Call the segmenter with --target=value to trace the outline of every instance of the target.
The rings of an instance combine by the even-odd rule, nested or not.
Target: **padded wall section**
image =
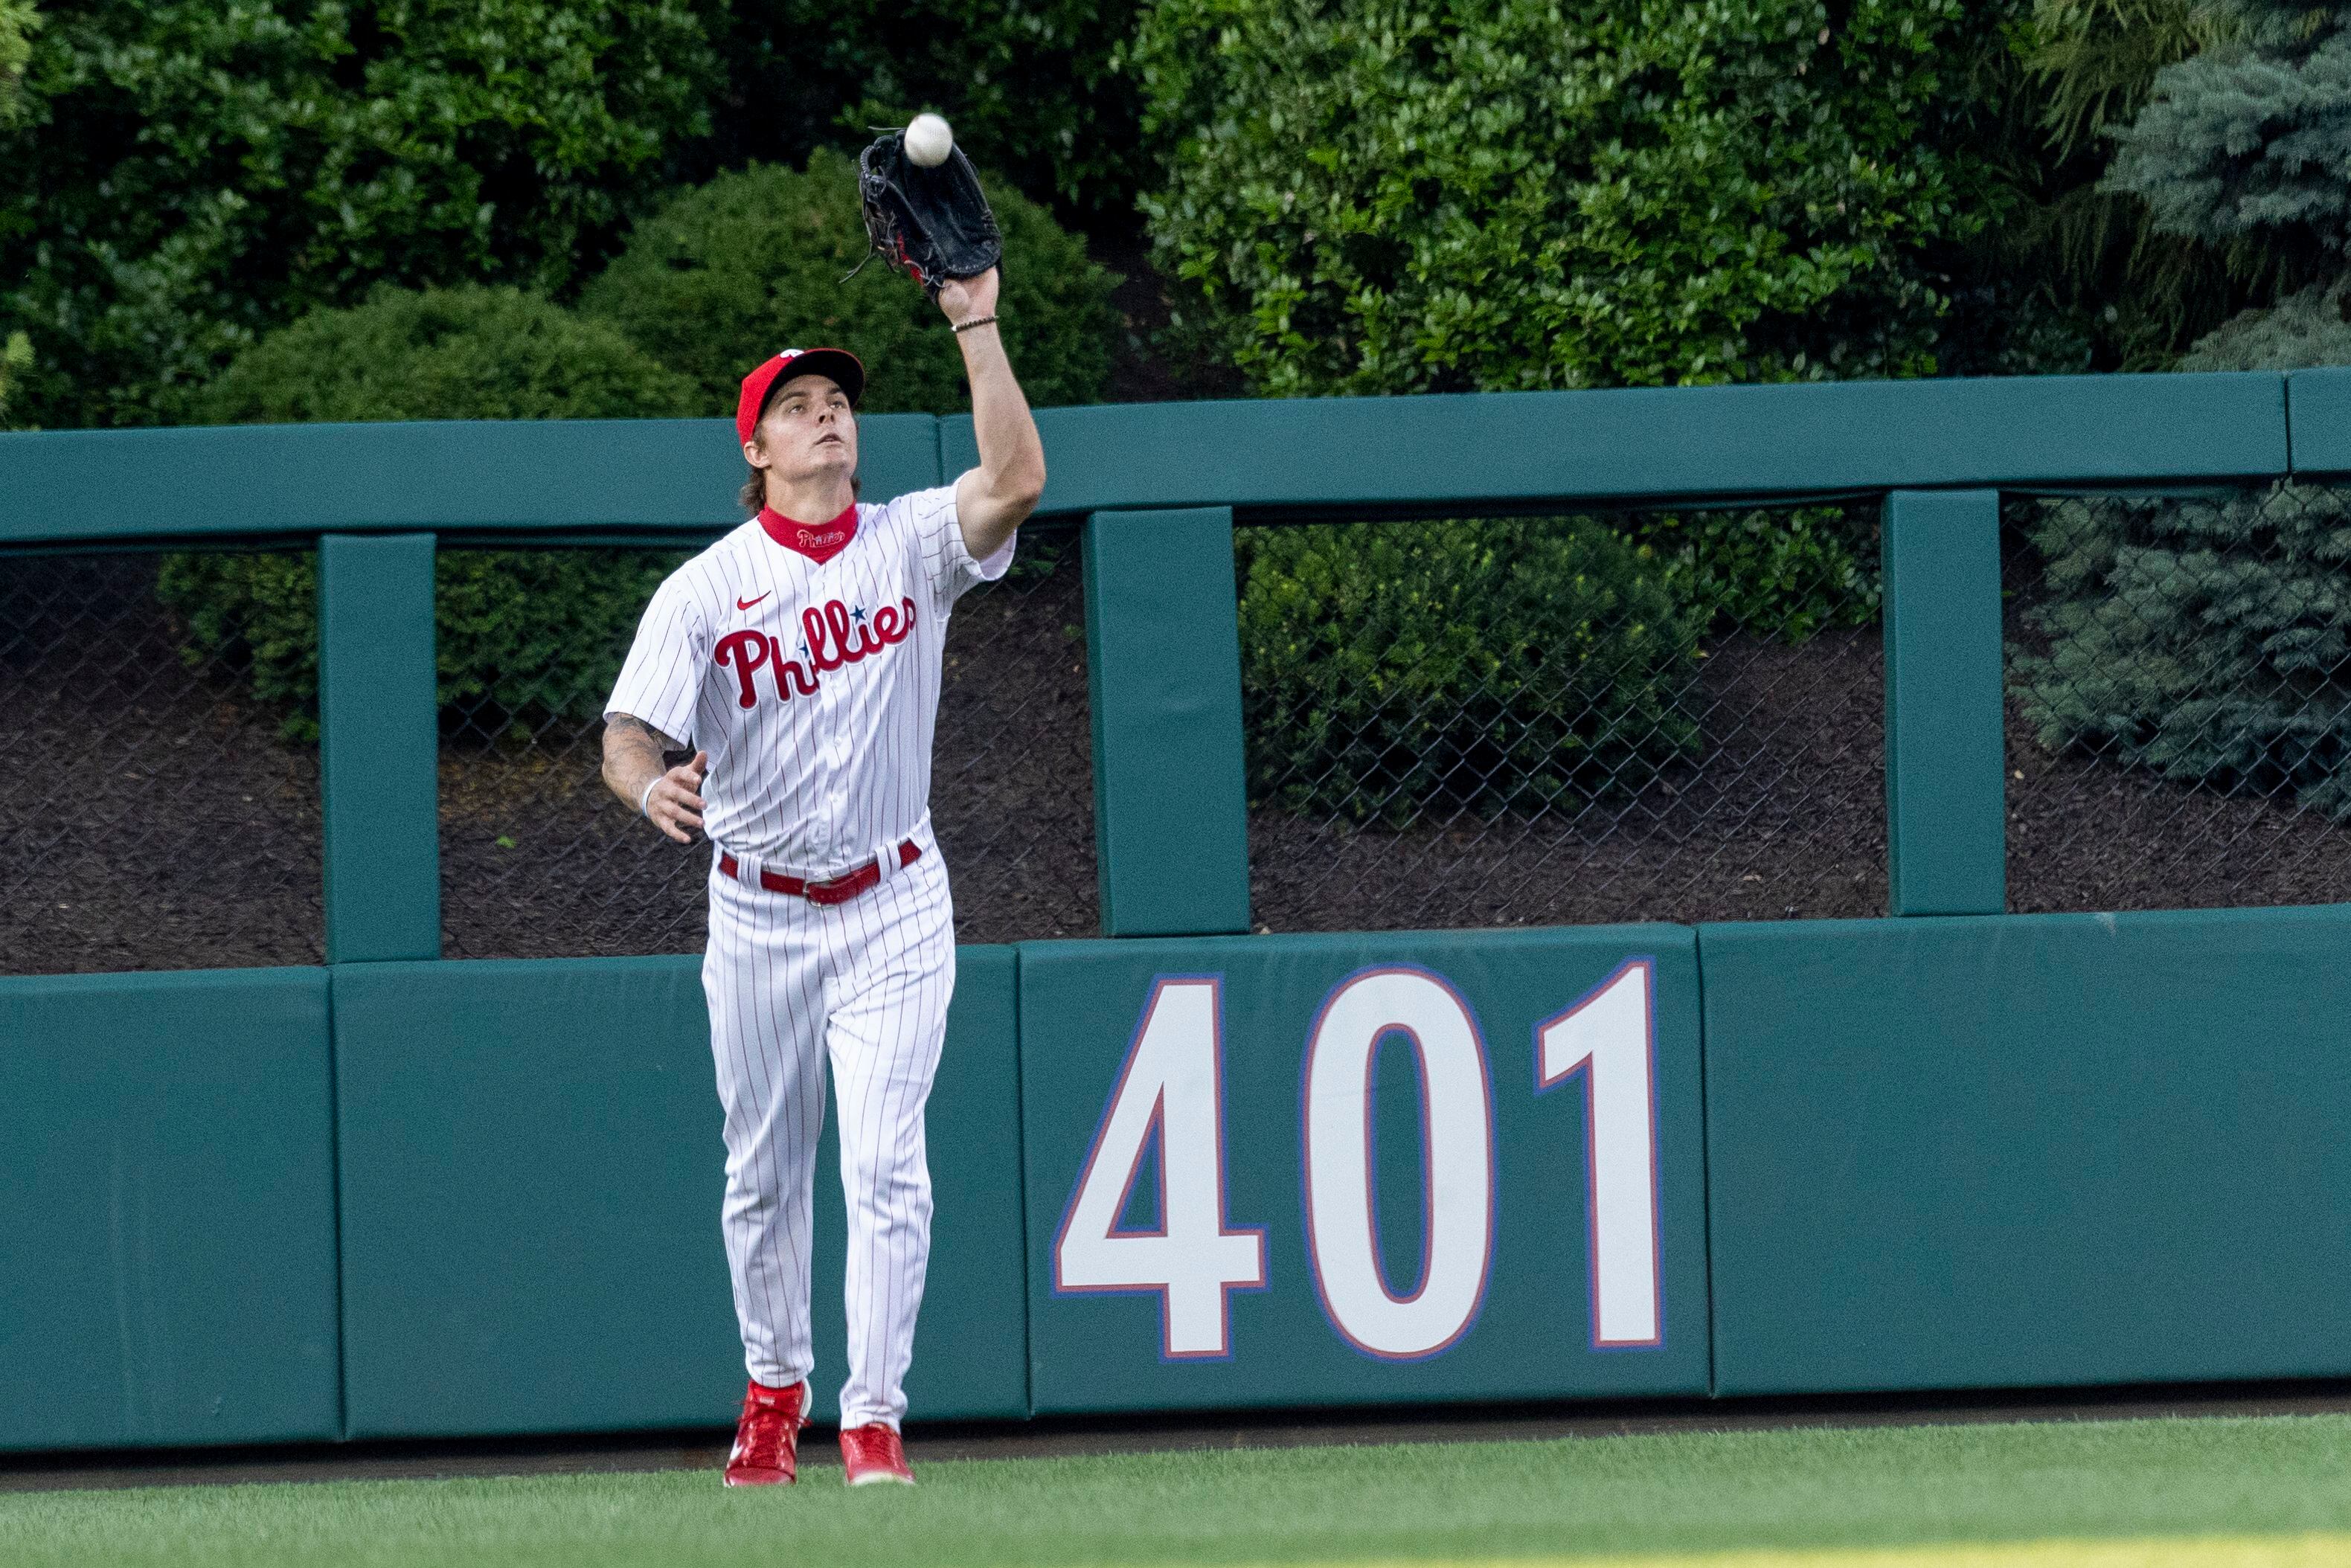
[[[664,1427],[723,1421],[740,1394],[741,1368],[717,1220],[724,1158],[696,958],[366,965],[339,967],[333,979],[340,1142],[346,1393],[350,1435],[365,1437]]]
[[[1249,847],[1232,516],[1227,507],[1194,511],[1102,514],[1088,519],[1083,542],[1096,834],[1102,935],[1119,936],[1246,933],[1249,927]]]
[[[1705,1392],[1708,1380],[1696,967],[1688,929],[1652,926],[1517,932],[1180,939],[1025,945],[1021,950],[1021,1028],[1029,1205],[1032,1398],[1040,1413]],[[1552,1089],[1538,1093],[1538,1032],[1555,1019]],[[1476,1133],[1479,1061],[1489,1105],[1485,1147]],[[1599,1067],[1573,1071],[1578,1049],[1603,1045]],[[1605,1220],[1595,1270],[1593,1180]],[[1220,1140],[1202,1109],[1219,1106]]]
[[[2340,1375],[2351,1371],[2351,991],[2343,979],[2351,910],[2315,910],[1702,926],[1718,1391],[1732,1394]]]
[[[2001,914],[2005,907],[2005,793],[1999,493],[1985,491],[1896,493],[1884,505],[1884,643],[1886,660],[1886,763],[1891,913],[1898,915]]]
[[[1592,501],[1801,495],[1914,486],[1997,486],[2283,476],[2288,463],[2285,377],[2261,372],[1982,378],[1370,398],[1288,399],[1111,405],[1040,411],[1039,420],[1051,469],[1040,509],[1049,514],[1219,505],[1290,515],[1360,517],[1367,507],[1439,509],[1542,498]],[[941,419],[942,472],[952,477],[977,461],[970,416]]]
[[[641,1428],[729,1421],[744,1379],[719,1223],[725,1156],[697,958],[351,966],[335,976],[340,1093],[347,1389],[351,1435],[365,1437]],[[941,1235],[910,1394],[923,1416],[1025,1411],[1010,951],[967,948],[930,1126]],[[832,1167],[819,1176],[820,1267],[815,1287],[820,1341],[819,1415],[841,1376],[840,1187]]]
[[[19,543],[198,536],[234,538],[334,531],[463,530],[471,542],[487,536],[676,534],[684,545],[737,525],[733,501],[743,465],[731,418],[696,420],[410,422],[0,434],[0,542]],[[880,499],[940,483],[937,422],[928,414],[868,415],[860,421],[861,476],[867,494]],[[129,470],[166,470],[177,475],[169,518],[110,504],[110,476]]]
[[[438,735],[434,536],[422,534],[376,538],[326,536],[319,549],[319,679],[326,947],[330,963],[439,957],[441,928],[438,821]]]
[[[0,1448],[67,1448],[328,1439],[338,1434],[335,1260],[327,976],[318,968],[0,979]]]

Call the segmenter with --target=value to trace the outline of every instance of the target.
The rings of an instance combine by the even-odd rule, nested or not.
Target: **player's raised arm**
[[[608,716],[603,737],[602,778],[613,793],[679,843],[691,843],[691,830],[702,828],[705,801],[699,793],[707,766],[707,755],[697,751],[691,760],[674,768],[665,766],[664,750],[682,749],[676,742],[632,716],[617,712]]]
[[[938,303],[956,329],[969,380],[980,465],[961,476],[956,484],[957,517],[967,548],[976,560],[994,556],[1038,504],[1047,477],[1042,443],[1025,397],[1008,362],[995,319],[1000,274],[992,268],[976,277],[945,282],[938,292]]]

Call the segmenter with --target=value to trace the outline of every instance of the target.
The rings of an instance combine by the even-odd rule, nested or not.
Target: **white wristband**
[[[653,779],[650,781],[641,795],[640,805],[640,813],[650,821],[649,806],[650,796],[653,790],[661,781],[664,775],[657,774]]]

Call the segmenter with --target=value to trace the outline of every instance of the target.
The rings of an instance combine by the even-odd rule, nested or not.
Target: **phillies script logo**
[[[738,683],[738,706],[749,709],[758,701],[753,674],[768,668],[779,702],[817,692],[816,675],[862,661],[907,639],[915,626],[915,603],[909,596],[896,606],[882,605],[869,618],[862,607],[853,611],[839,599],[800,613],[804,640],[799,646],[809,664],[786,658],[779,640],[750,628],[730,633],[717,643],[714,656],[718,665],[734,668]]]

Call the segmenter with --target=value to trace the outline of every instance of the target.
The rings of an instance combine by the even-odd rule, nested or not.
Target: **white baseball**
[[[944,162],[953,146],[953,134],[947,122],[936,113],[925,112],[914,117],[904,131],[903,143],[907,157],[918,166],[933,167]]]

